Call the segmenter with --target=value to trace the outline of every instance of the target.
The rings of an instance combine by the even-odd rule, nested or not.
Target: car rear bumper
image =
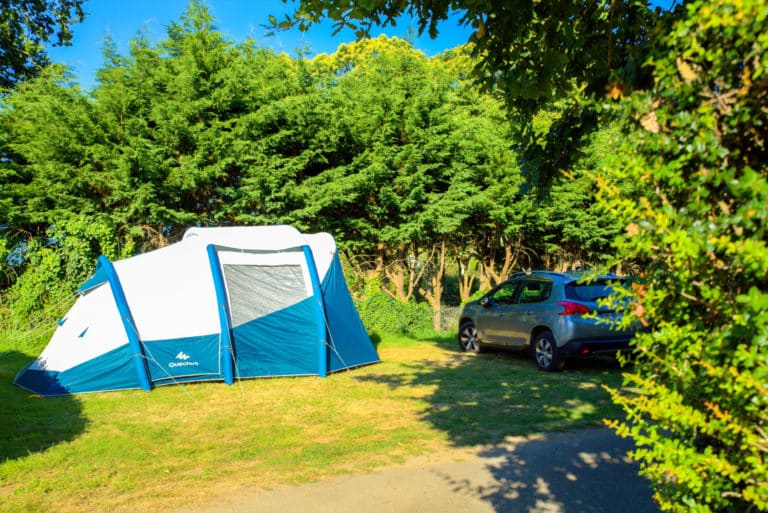
[[[631,351],[630,342],[633,337],[619,337],[595,339],[580,339],[572,340],[559,348],[561,356],[566,358],[570,358],[595,354],[614,354],[620,351]]]

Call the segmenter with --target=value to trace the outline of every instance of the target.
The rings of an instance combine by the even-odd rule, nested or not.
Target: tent
[[[290,226],[190,228],[176,244],[112,263],[104,256],[99,257],[94,275],[78,289],[79,297],[60,323],[42,354],[15,377],[14,384],[44,396],[139,388],[150,391],[155,386],[185,382],[221,380],[229,384],[239,378],[309,375],[325,376],[330,372],[378,362],[379,357],[359,317],[345,281],[333,237],[326,233],[302,234]]]

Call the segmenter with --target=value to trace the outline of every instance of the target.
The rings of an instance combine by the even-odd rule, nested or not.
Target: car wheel
[[[477,337],[477,329],[472,321],[467,321],[462,323],[459,330],[458,340],[461,350],[465,352],[472,352],[477,353],[481,352],[481,347]]]
[[[542,331],[535,336],[533,343],[533,351],[537,366],[541,371],[550,372],[561,370],[564,366],[564,360],[559,356],[556,344],[552,333],[548,331]]]

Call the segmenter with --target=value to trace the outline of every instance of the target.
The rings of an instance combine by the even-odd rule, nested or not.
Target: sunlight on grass
[[[466,355],[455,350],[452,338],[419,341],[400,337],[384,337],[378,348],[382,363],[320,378],[312,377],[247,380],[231,386],[215,383],[160,387],[150,392],[128,391],[42,399],[10,385],[14,374],[36,354],[31,349],[11,350],[12,342],[0,339],[0,393],[5,406],[0,415],[0,511],[8,513],[36,511],[76,512],[87,511],[157,511],[206,501],[246,486],[266,488],[321,479],[341,474],[366,471],[421,455],[449,456],[480,444],[494,443],[509,436],[595,425],[619,414],[600,385],[621,383],[617,367],[589,365],[559,374],[540,374],[528,357],[505,354]]]

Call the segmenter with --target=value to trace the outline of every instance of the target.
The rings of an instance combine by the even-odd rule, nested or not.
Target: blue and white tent
[[[289,226],[191,228],[178,243],[116,262],[100,256],[94,275],[79,288],[80,297],[65,315],[42,354],[16,376],[15,384],[43,396],[139,388],[149,390],[155,386],[184,382],[218,380],[231,384],[235,379],[274,376],[319,375],[380,361],[356,310],[343,275],[335,242],[329,233],[306,235]]]

